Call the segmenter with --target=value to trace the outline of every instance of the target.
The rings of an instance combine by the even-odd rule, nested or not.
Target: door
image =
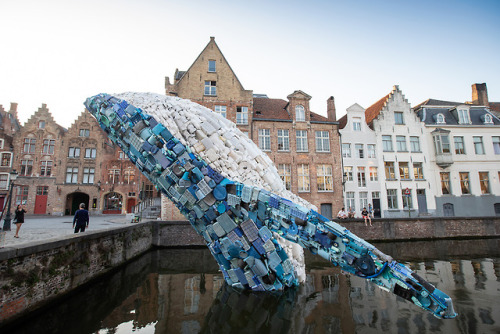
[[[424,214],[428,213],[426,199],[425,193],[425,189],[417,189],[417,201],[419,212],[419,214]]]
[[[374,198],[373,200],[372,198],[373,206],[373,214],[374,218],[381,218],[380,200],[379,198]]]
[[[36,198],[35,196],[34,214],[46,214],[48,195],[48,186],[38,186],[37,189]]]
[[[135,207],[136,202],[135,198],[130,198],[128,199],[127,200],[127,213],[132,213],[133,209],[134,205]]]
[[[445,216],[449,217],[454,216],[454,208],[453,204],[449,203],[445,203],[444,205],[443,203],[443,212],[444,216]]]
[[[330,203],[324,203],[322,204],[321,205],[321,215],[322,215],[326,218],[330,220],[332,219],[332,204]]]

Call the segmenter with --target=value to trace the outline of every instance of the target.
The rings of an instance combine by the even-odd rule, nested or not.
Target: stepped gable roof
[[[284,100],[280,99],[264,98],[253,98],[253,119],[263,119],[282,120],[286,120],[291,121],[291,117],[286,108],[288,106],[288,102]]]
[[[343,116],[338,120],[339,124],[339,129],[341,129],[345,128],[345,127],[347,123],[347,114]]]
[[[383,108],[386,104],[391,94],[392,93],[390,93],[385,96],[376,102],[365,110],[365,115],[366,123],[371,126],[371,123],[372,125],[374,119],[377,118]]]

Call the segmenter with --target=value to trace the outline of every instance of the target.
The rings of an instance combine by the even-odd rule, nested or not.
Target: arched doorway
[[[104,203],[103,214],[122,214],[123,197],[122,195],[116,192],[110,192],[104,196]]]
[[[81,192],[75,192],[67,195],[66,204],[65,215],[74,215],[74,213],[78,210],[80,203],[84,203],[86,208],[90,207],[89,206],[89,195],[86,194]]]
[[[446,203],[444,204],[443,205],[443,215],[446,217],[450,217],[455,216],[454,211],[454,205],[451,203]]]

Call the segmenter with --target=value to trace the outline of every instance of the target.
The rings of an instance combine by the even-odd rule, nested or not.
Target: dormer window
[[[444,124],[446,123],[444,115],[442,113],[438,113],[440,114],[437,114],[436,123],[439,124]]]
[[[466,109],[458,109],[458,112],[459,124],[470,124],[470,120],[469,111]]]
[[[214,60],[208,60],[208,72],[216,72],[216,61]]]
[[[296,117],[296,121],[305,121],[305,110],[303,106],[301,105],[297,105],[295,108]]]
[[[484,117],[484,124],[493,124],[493,120],[491,115],[489,114],[485,114]]]

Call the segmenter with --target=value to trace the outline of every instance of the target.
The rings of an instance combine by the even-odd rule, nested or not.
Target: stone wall
[[[42,242],[0,249],[0,323],[17,317],[43,305],[53,299],[80,287],[98,276],[103,274],[150,249],[152,242],[152,225],[148,223],[135,225],[107,231],[91,232],[76,235],[52,242]]]

